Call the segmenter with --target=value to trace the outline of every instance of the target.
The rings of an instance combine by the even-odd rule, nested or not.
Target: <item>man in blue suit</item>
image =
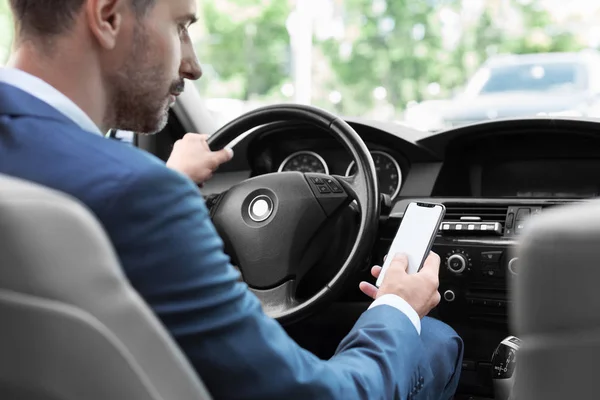
[[[103,224],[117,252],[128,279],[172,334],[216,399],[450,399],[457,387],[462,357],[462,341],[449,326],[425,316],[439,302],[438,283],[439,256],[432,254],[421,272],[408,276],[405,257],[396,257],[379,290],[363,281],[360,288],[375,300],[346,337],[330,360],[321,360],[297,345],[274,320],[265,315],[257,298],[247,288],[223,251],[223,244],[212,225],[199,189],[186,173],[199,182],[227,158],[205,150],[205,160],[197,163],[193,149],[205,146],[194,134],[177,145],[168,167],[158,159],[138,149],[102,137],[109,128],[151,133],[165,126],[168,107],[183,89],[183,79],[199,79],[201,72],[187,30],[196,12],[196,0],[62,0],[44,1],[10,0],[16,23],[17,39],[9,68],[0,70],[0,172],[33,181],[65,192],[84,202]],[[375,266],[372,273],[377,276],[381,269]]]

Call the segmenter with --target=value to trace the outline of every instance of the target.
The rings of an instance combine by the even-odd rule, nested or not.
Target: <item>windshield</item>
[[[315,105],[342,116],[359,117],[407,125],[418,129],[433,131],[494,118],[560,113],[596,117],[600,108],[598,48],[600,43],[600,1],[581,0],[372,0],[200,0],[199,5],[199,21],[191,32],[205,75],[195,84],[213,116],[221,125],[251,109],[274,103],[293,102]],[[12,35],[12,28],[7,0],[0,0],[0,65],[8,59]],[[516,92],[525,92],[528,98],[514,97]]]

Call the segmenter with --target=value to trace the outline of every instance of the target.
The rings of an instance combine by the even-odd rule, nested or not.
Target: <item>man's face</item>
[[[156,4],[142,17],[133,14],[124,21],[123,46],[120,51],[121,61],[118,68],[110,69],[107,79],[110,93],[109,102],[110,111],[108,124],[112,128],[133,131],[139,133],[155,133],[163,129],[167,122],[169,108],[184,88],[184,79],[198,79],[201,75],[199,64],[187,29],[194,19],[196,12],[196,0],[156,0]]]

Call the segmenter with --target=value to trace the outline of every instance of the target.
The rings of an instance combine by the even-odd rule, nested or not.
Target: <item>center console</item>
[[[508,319],[511,305],[510,280],[519,273],[519,261],[515,254],[518,239],[529,219],[549,208],[571,203],[571,199],[500,199],[421,198],[401,200],[395,207],[385,229],[383,237],[392,239],[399,225],[405,208],[412,201],[423,201],[443,203],[446,207],[446,214],[432,250],[441,256],[439,291],[442,297],[434,316],[451,325],[463,339],[465,348],[461,377],[461,386],[465,392],[488,397],[493,397],[492,373],[493,367],[491,356],[501,341],[511,335]],[[389,249],[389,243],[383,243],[381,249]]]
[[[440,317],[448,322],[466,323],[481,322],[506,325],[510,300],[509,290],[511,277],[519,274],[519,261],[514,252],[519,237],[529,218],[542,213],[544,209],[561,205],[570,201],[504,201],[459,202],[455,200],[443,201],[447,211],[433,249],[443,259],[440,271],[440,291],[442,298],[439,308]]]
[[[438,311],[444,321],[465,322],[479,321],[506,325],[508,308],[510,301],[509,289],[511,277],[519,274],[519,261],[514,252],[520,235],[530,218],[542,213],[545,209],[571,203],[575,200],[471,199],[452,198],[448,199],[406,199],[399,202],[395,207],[383,236],[391,240],[400,223],[405,208],[411,201],[423,201],[443,203],[446,208],[446,214],[432,250],[441,256],[442,262],[440,269],[440,291],[442,298]]]

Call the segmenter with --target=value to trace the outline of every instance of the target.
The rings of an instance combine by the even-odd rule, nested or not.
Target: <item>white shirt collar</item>
[[[10,85],[22,90],[48,104],[69,118],[84,130],[104,136],[98,127],[85,112],[66,96],[49,84],[37,77],[18,69],[8,68],[0,68],[0,82]]]

